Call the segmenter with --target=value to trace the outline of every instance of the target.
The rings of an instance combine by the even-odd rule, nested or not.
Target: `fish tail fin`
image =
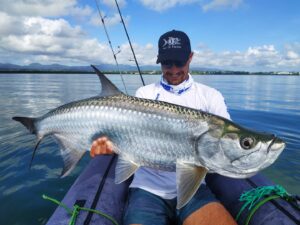
[[[13,117],[12,119],[21,123],[33,134],[37,134],[37,131],[35,125],[35,118],[25,117]],[[44,137],[40,137],[39,139],[38,137],[37,143],[34,149],[29,166],[29,170],[31,168],[33,160],[35,156],[36,151],[40,143],[43,138]]]
[[[34,122],[35,122],[35,118],[25,117],[12,117],[12,119],[21,123],[33,134],[37,134]]]

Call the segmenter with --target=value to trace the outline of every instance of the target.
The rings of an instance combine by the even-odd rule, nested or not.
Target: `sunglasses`
[[[181,68],[185,66],[186,64],[186,62],[184,61],[178,61],[169,60],[165,61],[162,61],[161,64],[164,68],[169,69],[171,69],[173,65],[179,68]]]

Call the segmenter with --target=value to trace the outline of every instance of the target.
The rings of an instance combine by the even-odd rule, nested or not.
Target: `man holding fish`
[[[43,139],[48,136],[52,137],[58,144],[65,165],[60,176],[64,177],[71,173],[84,154],[93,146],[91,150],[91,156],[103,153],[114,153],[119,154],[115,170],[115,184],[122,183],[134,174],[134,178],[131,184],[127,207],[124,218],[124,224],[192,224],[196,223],[209,224],[234,224],[234,221],[221,204],[220,205],[203,182],[207,172],[234,178],[245,178],[250,177],[272,164],[278,157],[285,147],[285,143],[279,138],[272,134],[257,132],[244,128],[230,120],[222,95],[216,90],[202,84],[194,82],[188,71],[193,56],[189,39],[185,33],[173,30],[162,35],[159,40],[159,50],[157,63],[161,63],[163,75],[161,81],[138,89],[136,98],[123,93],[101,72],[93,66],[101,84],[101,93],[96,96],[68,103],[51,110],[47,113],[38,117],[15,116],[11,118],[21,123],[37,138],[30,164],[31,165],[38,147]],[[96,146],[100,141],[100,149]]]
[[[138,89],[136,97],[127,95],[121,92],[106,76],[93,66],[101,84],[101,93],[96,96],[68,103],[60,106],[39,117],[14,116],[12,119],[21,123],[37,138],[30,164],[31,165],[38,147],[42,140],[48,136],[52,137],[58,144],[65,165],[60,176],[64,177],[71,173],[84,154],[91,148],[91,156],[106,153],[115,153],[119,155],[115,169],[115,184],[122,183],[134,174],[134,178],[131,184],[128,205],[124,218],[124,224],[192,224],[196,223],[209,224],[234,224],[234,221],[221,204],[220,205],[203,182],[207,172],[214,173],[234,178],[245,178],[250,177],[273,163],[278,157],[285,147],[285,143],[279,138],[272,134],[256,132],[243,127],[230,120],[222,95],[216,90],[202,84],[194,82],[188,71],[193,56],[189,39],[185,33],[173,30],[162,35],[159,40],[159,51],[157,63],[161,63],[163,75],[161,81]]]
[[[203,181],[194,195],[182,207],[178,209],[177,196],[177,183],[176,172],[159,170],[146,167],[140,167],[135,173],[134,178],[130,186],[130,190],[127,208],[124,217],[124,224],[198,224],[237,224],[234,220],[222,205],[218,201]],[[195,82],[189,72],[189,66],[193,57],[189,38],[183,31],[172,30],[162,35],[159,40],[158,45],[159,49],[157,63],[161,63],[162,75],[161,80],[157,83],[152,84],[139,88],[136,93],[137,97],[162,101],[200,110],[220,116],[224,118],[230,119],[224,99],[220,92],[208,86]],[[114,144],[104,135],[93,142],[90,155],[93,157],[100,154],[113,154]]]

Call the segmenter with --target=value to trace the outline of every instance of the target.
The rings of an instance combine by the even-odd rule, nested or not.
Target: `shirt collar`
[[[181,83],[177,85],[172,85],[168,84],[166,80],[164,79],[163,75],[161,76],[160,85],[161,86],[167,91],[175,94],[180,95],[185,92],[189,90],[192,85],[194,81],[191,75],[189,74],[188,73],[188,78],[184,81]]]

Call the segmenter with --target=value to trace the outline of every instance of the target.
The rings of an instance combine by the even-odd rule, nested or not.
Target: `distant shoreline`
[[[196,75],[274,75],[295,76],[299,76],[300,72],[256,72],[234,71],[201,71],[191,70],[191,74]],[[56,70],[58,71],[52,70],[54,71],[38,70],[1,70],[0,74],[49,74],[93,74],[96,72],[90,71],[64,71]],[[144,75],[157,75],[161,74],[161,71],[142,71],[143,76]],[[127,75],[138,75],[138,71],[121,71],[121,74]],[[119,72],[117,71],[102,71],[103,73],[108,74],[119,74]]]

